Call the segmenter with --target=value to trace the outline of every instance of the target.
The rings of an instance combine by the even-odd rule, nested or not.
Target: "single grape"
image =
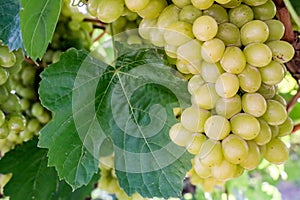
[[[224,117],[219,115],[213,115],[206,119],[204,126],[204,131],[209,138],[215,140],[221,140],[228,136],[230,132],[230,124],[228,120]]]
[[[167,44],[165,44],[164,49],[167,55],[172,58],[177,58],[177,51],[178,47],[173,45]]]
[[[215,19],[218,24],[220,24],[228,22],[228,15],[226,9],[221,6],[217,4],[213,4],[211,7],[203,11],[203,15],[207,15],[210,16]]]
[[[199,74],[201,70],[201,64],[195,63],[190,63],[180,59],[177,59],[176,64],[177,69],[181,72],[187,74]]]
[[[31,112],[33,116],[37,117],[41,115],[42,115],[45,110],[41,104],[37,102],[33,104],[31,108]]]
[[[269,64],[263,67],[259,68],[260,73],[262,78],[262,82],[268,85],[275,85],[281,82],[283,79],[285,75],[285,73],[284,66],[280,63],[275,61],[271,61]]]
[[[177,48],[177,58],[195,66],[197,68],[198,65],[202,65],[201,64],[202,59],[200,55],[201,53],[201,44],[198,40],[194,39],[194,40],[189,41],[181,45]],[[190,50],[193,49],[193,51]]]
[[[211,172],[211,168],[203,164],[198,155],[193,159],[194,163],[193,168],[195,172],[196,172],[199,177],[203,178],[207,178],[211,176],[212,175]]]
[[[277,101],[281,103],[282,105],[286,107],[287,106],[287,102],[286,102],[285,98],[278,94],[275,94],[274,98],[273,96],[272,99]]]
[[[284,123],[287,118],[287,112],[285,108],[282,104],[275,100],[267,100],[267,109],[264,115],[262,116],[268,123],[269,124],[274,126],[275,125],[279,125]]]
[[[143,9],[147,6],[150,1],[151,0],[125,0],[125,4],[128,9],[134,12],[135,12],[139,11]]]
[[[216,21],[214,18],[204,15],[206,16],[201,16],[199,17],[194,21],[192,29],[195,36],[195,37],[201,41],[206,41],[211,39],[215,37],[218,31],[218,26]]]
[[[258,135],[260,131],[260,126],[259,122],[256,118],[249,114],[245,113],[239,113],[231,118],[230,120],[232,132],[233,133],[241,137],[246,140],[251,140],[258,136]]]
[[[259,117],[263,115],[266,111],[267,107],[267,104],[265,99],[261,94],[257,93],[245,93],[242,97],[242,107],[244,112],[254,116],[255,117]]]
[[[239,81],[236,75],[234,74],[228,73],[224,73],[220,75],[216,81],[215,86],[216,91],[218,95],[225,98],[229,98],[235,96],[239,89]]]
[[[29,132],[36,132],[40,130],[41,126],[40,122],[36,119],[34,118],[32,119],[30,119],[27,124],[26,127]]]
[[[271,0],[267,0],[266,3],[265,3],[261,5],[252,7],[255,19],[264,20],[269,20],[274,18],[276,14],[276,8],[275,3]]]
[[[191,143],[192,139],[193,139],[192,135],[193,133],[184,128],[181,123],[175,123],[171,128],[169,132],[170,139],[176,144],[180,146],[185,146]]]
[[[145,39],[149,39],[150,37],[150,32],[152,29],[156,29],[154,30],[158,29],[154,27],[156,27],[157,20],[155,19],[142,19],[142,21],[140,22],[138,31],[141,36]]]
[[[218,28],[218,32],[216,36],[216,38],[218,38],[223,41],[226,46],[237,46],[237,47],[241,46],[240,33],[240,29],[239,31],[238,27],[231,23],[221,23],[223,24],[219,24]]]
[[[234,134],[231,134],[225,138],[222,142],[222,149],[224,157],[226,160],[234,164],[238,164],[242,162],[247,158],[249,149],[246,141],[240,137]]]
[[[163,47],[165,44],[164,35],[164,31],[162,29],[154,28],[156,29],[151,29],[149,35],[149,39],[153,45],[160,47]]]
[[[214,178],[224,180],[228,180],[234,177],[235,171],[236,171],[236,167],[237,165],[231,163],[225,159],[218,165],[216,165],[211,168],[211,173]]]
[[[256,168],[260,162],[261,160],[261,156],[259,148],[257,144],[253,141],[247,141],[249,152],[248,150],[248,155],[244,161],[240,163],[241,164],[239,165],[248,170],[252,170]]]
[[[8,47],[6,46],[1,46],[0,44],[0,66],[8,68],[13,66],[16,62],[16,57],[14,53],[9,51]]]
[[[284,143],[279,139],[277,138],[273,138],[270,142],[266,144],[266,151],[264,155],[264,158],[271,163],[276,164],[282,164],[288,159],[288,155],[289,155],[288,149]]]
[[[8,97],[6,101],[0,106],[4,112],[8,113],[19,112],[21,109],[20,98],[15,94],[10,94],[12,93],[8,94]]]
[[[248,22],[242,26],[240,31],[241,35],[241,41],[244,46],[245,46],[251,43],[263,43],[268,39],[269,35],[269,29],[267,25],[267,24],[262,21],[258,20],[254,20]]]
[[[9,75],[8,71],[7,71],[1,67],[0,68],[0,85],[3,85],[8,80],[9,76]]]
[[[278,126],[279,130],[278,138],[279,137],[281,137],[291,134],[294,128],[294,124],[293,120],[289,117],[287,117],[286,121],[282,124]]]
[[[238,6],[242,3],[242,0],[232,0],[229,2],[221,5],[225,8],[234,8]]]
[[[193,76],[189,81],[188,84],[188,90],[191,95],[193,95],[197,89],[198,90],[203,84],[204,86],[205,82],[201,75],[197,75]]]
[[[251,66],[248,63],[242,72],[238,74],[239,84],[241,89],[246,92],[251,93],[255,92],[260,88],[261,84],[261,75],[259,71],[256,67]]]
[[[190,107],[185,109],[182,114],[181,117],[181,122],[184,127],[185,128],[190,131],[193,132],[203,132],[204,130],[204,124],[206,120],[210,117],[211,113],[208,111],[204,109],[199,108],[196,106],[192,106]]]
[[[240,28],[246,23],[253,20],[254,16],[252,9],[248,6],[244,4],[242,4],[234,8],[229,10],[228,15],[229,13],[229,22],[235,25],[239,28]]]
[[[203,61],[202,63],[201,70],[201,74],[203,78],[204,81],[212,83],[215,83],[218,78],[224,71],[220,64],[218,63],[210,63]]]
[[[274,85],[271,85],[261,84],[261,86],[257,92],[264,96],[266,99],[270,99],[274,97],[276,93],[276,89]]]
[[[191,4],[191,0],[172,0],[172,1],[177,7],[182,8],[190,4]]]
[[[247,63],[256,67],[262,67],[267,65],[271,62],[272,58],[272,52],[270,48],[266,45],[262,43],[250,43],[252,44],[248,44],[243,50],[247,61]]]
[[[6,117],[4,112],[1,110],[0,111],[0,126],[2,126],[5,122],[5,117]]]
[[[100,0],[102,1],[98,1],[97,8],[97,16],[101,21],[106,23],[110,23],[116,20],[122,15],[124,8],[124,1],[122,0]]]
[[[221,98],[216,102],[216,106],[215,109],[217,114],[225,117],[225,118],[229,119],[236,114],[240,112],[242,108],[241,103],[241,99],[239,95],[236,95],[230,98]]]
[[[142,18],[146,18],[153,19],[157,18],[163,10],[167,5],[167,4],[166,0],[151,0],[146,6],[146,7],[141,10],[137,11],[137,12]]]
[[[213,5],[214,1],[215,0],[191,0],[191,2],[195,8],[196,7],[197,9],[204,10],[209,8]]]
[[[269,36],[267,40],[268,41],[272,41],[279,40],[283,37],[285,30],[285,28],[282,22],[278,20],[270,19],[272,20],[268,20],[264,22],[267,24],[267,25],[269,29]]]
[[[252,140],[254,141],[259,145],[264,145],[266,144],[271,140],[272,136],[272,132],[270,127],[266,121],[260,118],[258,120],[260,124],[260,131],[258,135]]]
[[[269,125],[272,133],[272,138],[274,138],[278,136],[279,134],[279,129],[278,125]]]
[[[7,138],[7,137],[9,134],[9,129],[7,125],[7,123],[4,123],[4,125],[3,123],[1,127],[0,125],[0,140],[3,139]],[[3,149],[1,148],[0,148],[1,151]]]
[[[193,102],[201,108],[206,109],[210,109],[214,108],[216,103],[219,98],[218,94],[216,93],[215,86],[213,83],[207,83],[203,85],[198,89],[194,92],[194,95],[192,95]]]
[[[203,134],[195,133],[194,132],[192,141],[188,144],[186,146],[187,150],[192,154],[196,155],[200,153],[201,147],[205,140],[206,140],[206,136]]]
[[[222,67],[225,71],[230,73],[237,74],[243,71],[246,66],[246,58],[241,49],[237,47],[231,46],[233,47],[228,47],[226,48],[222,58],[220,61],[220,63]]]
[[[224,53],[225,49],[225,45],[223,41],[217,38],[216,38],[206,41],[202,44],[201,55],[203,59],[207,62],[214,63],[219,62],[222,57]]]
[[[179,19],[179,14],[180,10],[174,5],[169,5],[162,11],[158,18],[157,23],[157,27],[160,28],[165,28],[167,27],[171,24],[178,21]]]
[[[258,6],[263,4],[267,2],[267,0],[254,0],[256,1],[250,0],[243,0],[243,4],[244,3],[250,6]]]
[[[187,5],[183,7],[179,14],[179,20],[182,21],[187,22],[193,24],[196,19],[202,15],[202,11],[196,8],[192,5]]]
[[[294,56],[295,51],[292,45],[289,43],[285,41],[281,41],[275,40],[277,41],[272,41],[267,43],[268,47],[271,49],[273,60],[281,63],[285,63],[291,60]]]
[[[14,115],[16,116],[11,116],[8,121],[7,124],[9,129],[13,131],[20,132],[24,130],[26,125],[26,120],[24,116]]]
[[[167,44],[176,45],[174,46],[179,46],[193,39],[194,38],[192,30],[192,26],[190,23],[178,21],[170,24],[164,32],[164,38]]]
[[[200,152],[199,157],[203,164],[209,167],[211,167],[214,165],[220,164],[222,162],[223,158],[222,147],[220,141],[212,140],[213,139],[208,139],[202,144]]]

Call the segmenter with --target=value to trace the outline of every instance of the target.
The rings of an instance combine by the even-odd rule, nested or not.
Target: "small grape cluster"
[[[172,127],[169,134],[172,141],[180,146],[186,147],[189,152],[195,155],[193,162],[193,168],[190,172],[192,183],[201,183],[206,191],[210,191],[218,184],[222,184],[227,180],[241,175],[245,169],[254,170],[263,158],[274,164],[282,164],[288,159],[288,147],[283,143],[280,137],[290,134],[293,128],[293,123],[286,110],[286,102],[277,92],[277,84],[282,81],[286,73],[284,64],[292,59],[294,55],[294,49],[290,43],[281,40],[285,31],[284,25],[276,18],[276,6],[272,0],[172,0],[173,4],[168,5],[167,0],[88,0],[88,7],[91,13],[102,21],[115,24],[115,28],[123,26],[120,18],[125,11],[129,10],[138,14],[142,19],[139,24],[138,34],[144,39],[157,46],[165,49],[167,55],[172,59],[179,71],[189,77],[188,89],[191,95],[192,106],[183,110],[179,122]]]
[[[27,141],[39,133],[40,128],[50,120],[51,116],[49,112],[41,106],[38,100],[35,85],[37,69],[24,61],[24,56],[21,50],[10,52],[7,46],[0,46],[0,120],[0,157],[13,148],[16,144],[20,144],[25,141]]]

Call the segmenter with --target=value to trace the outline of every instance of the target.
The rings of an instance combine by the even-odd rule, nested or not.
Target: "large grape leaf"
[[[24,47],[28,55],[34,60],[38,58],[42,58],[42,57],[46,51],[47,47],[53,36],[54,31],[58,20],[61,8],[62,0],[38,0],[40,1],[32,0],[21,0],[22,8],[20,14],[20,22]]]
[[[41,100],[44,106],[54,112],[54,118],[41,132],[39,146],[48,148],[49,164],[56,167],[59,175],[75,188],[88,181],[88,178],[78,184],[78,177],[87,178],[87,174],[92,174],[97,171],[88,164],[93,163],[99,156],[100,145],[106,137],[111,137],[114,147],[116,172],[121,186],[130,195],[137,191],[144,196],[157,196],[162,197],[179,196],[182,188],[182,181],[187,171],[191,166],[190,162],[191,156],[185,150],[171,142],[167,132],[176,121],[172,109],[176,106],[187,107],[190,103],[190,96],[187,90],[187,82],[180,77],[177,72],[170,67],[164,65],[164,60],[157,49],[144,49],[132,50],[117,58],[115,66],[110,66],[96,60],[85,52],[72,49],[63,54],[60,61],[46,69],[41,75],[42,79],[39,90]],[[77,166],[84,166],[85,171]],[[71,158],[71,154],[78,155]],[[86,159],[81,159],[84,154]],[[72,172],[72,177],[68,174]]]
[[[18,0],[0,0],[0,38],[3,42],[4,45],[8,45],[9,49],[12,51],[20,48],[23,46],[21,33],[20,26],[20,17],[19,13],[20,9],[20,1]]]
[[[75,194],[78,198],[76,199],[83,199],[89,196],[94,184],[99,177],[95,176],[89,185],[81,188],[73,192],[70,186],[63,181],[59,181],[56,171],[53,167],[47,167],[47,150],[38,148],[37,145],[38,140],[36,138],[28,142],[7,153],[0,161],[0,173],[5,174],[10,173],[14,174],[11,179],[4,188],[4,196],[10,196],[10,199],[17,200],[30,200],[34,199],[53,200],[69,200],[77,198],[72,198]]]

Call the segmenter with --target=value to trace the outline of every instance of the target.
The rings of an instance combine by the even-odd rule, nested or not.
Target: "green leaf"
[[[8,45],[9,49],[12,51],[23,47],[22,38],[20,28],[20,17],[19,13],[20,9],[20,1],[18,0],[4,0],[0,2],[0,38],[3,42],[4,45]]]
[[[39,91],[43,105],[54,112],[54,118],[41,132],[39,145],[49,149],[49,164],[56,167],[61,178],[68,179],[68,183],[74,186],[76,176],[67,176],[69,171],[74,171],[73,167],[80,164],[92,162],[93,158],[83,160],[80,156],[69,159],[68,152],[76,151],[76,155],[82,155],[82,149],[85,155],[93,155],[98,159],[101,144],[107,136],[112,140],[114,149],[116,173],[121,187],[130,195],[136,192],[148,197],[153,196],[163,197],[180,196],[183,178],[191,166],[190,161],[191,157],[184,148],[179,147],[171,142],[168,133],[171,126],[177,122],[173,114],[173,107],[186,107],[190,105],[190,96],[187,90],[187,82],[174,70],[164,64],[164,59],[157,49],[136,49],[119,56],[114,67],[96,60],[85,52],[72,49],[62,55],[60,62],[50,66],[42,74],[42,79]],[[96,173],[92,167],[86,168],[85,174]]]
[[[65,182],[59,180],[56,172],[53,167],[47,167],[47,150],[43,149],[37,148],[37,138],[36,138],[28,142],[7,153],[0,161],[0,173],[5,174],[10,173],[14,174],[11,179],[4,188],[4,194],[14,200],[29,200],[33,199],[54,200],[58,199],[63,200],[70,200],[76,198],[69,198],[76,195],[80,198],[76,199],[83,199],[89,195],[93,187],[93,184],[97,181],[96,176],[93,181],[87,186],[79,189],[74,192],[72,190]]]
[[[40,1],[32,0],[21,0],[22,9],[20,13],[20,22],[24,46],[27,53],[33,60],[35,60],[42,57],[46,51],[48,45],[52,38],[59,16],[61,8],[62,0],[38,0]]]
[[[293,7],[299,16],[300,14],[300,4],[299,0],[290,0],[290,1],[293,6]]]

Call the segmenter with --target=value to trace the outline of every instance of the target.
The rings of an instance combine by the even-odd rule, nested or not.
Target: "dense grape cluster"
[[[283,143],[280,137],[290,134],[293,128],[293,123],[287,114],[285,100],[277,94],[277,84],[281,82],[286,73],[284,64],[292,59],[294,55],[294,49],[289,43],[281,40],[284,34],[285,28],[283,24],[275,18],[276,8],[272,0],[173,0],[170,5],[164,0],[88,0],[88,7],[91,13],[105,23],[113,23],[115,28],[125,27],[124,12],[131,11],[130,17],[139,15],[142,19],[139,24],[138,34],[144,39],[157,46],[165,49],[167,55],[175,61],[177,69],[182,73],[191,75],[188,84],[188,89],[191,95],[192,106],[183,110],[179,122],[172,127],[169,134],[173,142],[180,146],[186,147],[189,152],[195,155],[193,161],[193,168],[190,172],[192,183],[201,183],[206,191],[211,191],[215,185],[222,184],[227,180],[241,175],[245,169],[254,170],[263,158],[274,164],[282,164],[288,159],[288,147]],[[121,28],[115,32],[125,30]]]
[[[1,73],[0,82],[0,137],[0,156],[2,156],[17,144],[20,144],[30,139],[35,135],[37,135],[41,127],[49,121],[51,117],[49,112],[40,105],[38,98],[35,85],[36,85],[37,69],[24,61],[24,56],[21,50],[10,52],[7,46],[0,46],[0,69]]]

